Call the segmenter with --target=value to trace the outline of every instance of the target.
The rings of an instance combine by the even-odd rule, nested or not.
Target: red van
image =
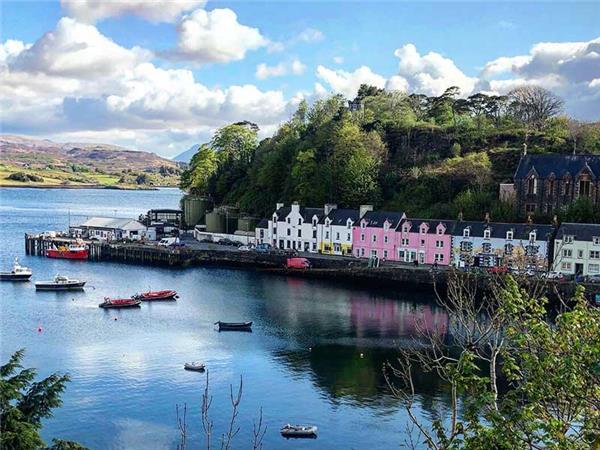
[[[311,267],[310,261],[306,258],[300,257],[290,257],[292,258],[287,258],[286,264],[286,268],[301,269],[306,269]]]

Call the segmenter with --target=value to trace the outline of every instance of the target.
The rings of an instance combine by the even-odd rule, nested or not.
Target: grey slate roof
[[[325,223],[325,219],[328,218],[331,220],[331,225],[346,225],[349,218],[354,224],[358,221],[359,217],[359,211],[352,209],[336,209],[331,210],[328,215],[321,218],[320,223]]]
[[[141,223],[133,219],[127,218],[118,218],[96,217],[90,218],[80,225],[80,227],[96,228],[117,229],[122,229],[129,224],[133,223],[133,225],[139,228],[145,228]]]
[[[575,155],[553,154],[530,154],[522,157],[520,161],[514,179],[525,179],[533,168],[541,178],[546,178],[553,173],[558,178],[562,178],[567,174],[574,176],[587,166],[591,169],[593,176],[600,177],[600,155]]]
[[[268,219],[264,218],[257,224],[256,228],[268,229]]]
[[[391,223],[390,228],[395,230],[401,222],[403,218],[404,213],[400,212],[380,211],[369,211],[361,218],[367,221],[367,226],[370,227],[381,228],[386,220]]]
[[[445,234],[452,234],[456,221],[449,220],[427,219],[422,219],[412,218],[408,217],[404,222],[411,222],[411,227],[410,232],[414,232],[419,229],[422,223],[428,224],[429,228],[428,230],[428,234],[436,234],[436,228],[441,222],[446,228]]]
[[[592,241],[592,237],[600,237],[600,224],[593,224],[571,223],[562,223],[559,227],[556,238],[558,239],[562,239],[564,235],[573,235],[575,240],[586,241]]]
[[[489,223],[473,221],[456,221],[454,229],[451,233],[455,236],[462,236],[464,228],[471,227],[470,235],[476,237],[483,237],[484,231],[489,228],[491,238],[505,239],[508,231],[513,231],[513,239],[518,240],[528,240],[530,232],[535,231],[538,240],[547,240],[552,236],[553,228],[551,225],[537,224],[500,223],[494,222]]]
[[[300,207],[300,214],[304,221],[310,221],[315,214],[320,219],[324,213],[324,209],[322,208]],[[291,212],[291,207],[282,207],[275,211],[277,215],[279,220],[283,221]]]

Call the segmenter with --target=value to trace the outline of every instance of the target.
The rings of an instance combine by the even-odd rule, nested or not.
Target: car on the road
[[[230,246],[238,247],[242,245],[242,243],[237,241],[232,240],[228,238],[222,238],[217,242],[219,245]]]
[[[487,272],[489,273],[496,274],[504,274],[508,273],[508,267],[504,266],[495,266],[487,268]]]
[[[266,243],[260,243],[255,246],[254,251],[261,253],[267,253],[271,251],[272,247],[270,244]]]
[[[241,251],[246,251],[244,252],[250,251],[254,248],[253,247],[252,245],[242,245],[237,248]]]
[[[541,277],[547,279],[552,280],[562,280],[566,277],[563,276],[565,275],[560,272],[551,271],[549,272],[542,273]]]
[[[600,283],[600,274],[593,274],[595,275],[590,275],[588,276],[586,281],[592,283]]]

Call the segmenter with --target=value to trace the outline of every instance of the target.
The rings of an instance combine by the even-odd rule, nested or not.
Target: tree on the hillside
[[[508,96],[510,99],[510,108],[514,117],[534,129],[540,130],[548,119],[557,115],[563,110],[564,101],[548,90],[538,86],[529,85],[516,88],[509,92]]]
[[[219,159],[222,161],[238,161],[244,164],[250,164],[255,150],[258,144],[257,131],[251,126],[245,123],[242,124],[238,123],[225,126],[217,130],[211,141],[211,147],[219,153]]]
[[[365,84],[361,84],[358,90],[357,95],[354,100],[355,101],[360,101],[367,97],[375,96],[379,94],[384,92],[384,90],[371,85]]]
[[[7,363],[0,367],[0,448],[15,450],[33,450],[46,448],[44,442],[39,433],[42,427],[42,420],[52,417],[52,410],[60,406],[62,402],[60,397],[69,379],[67,375],[53,374],[40,381],[35,381],[36,373],[35,369],[23,369],[21,363],[25,350],[19,350],[12,355]],[[56,450],[86,450],[75,443],[67,441],[54,441],[54,445],[49,449]]]
[[[409,350],[402,350],[396,364],[387,364],[385,368],[386,377],[393,394],[402,401],[417,436],[407,441],[422,443],[431,450],[533,450],[537,449],[582,450],[600,449],[600,310],[591,307],[579,288],[573,298],[563,303],[557,316],[552,319],[546,309],[547,301],[541,294],[544,286],[534,285],[531,280],[522,284],[510,277],[492,284],[492,292],[481,299],[477,290],[477,281],[474,275],[452,273],[448,293],[438,298],[454,324],[450,333],[434,332],[423,327],[419,342]],[[449,410],[428,418],[417,414],[416,405],[418,394],[415,389],[414,378],[416,369],[437,374],[447,384],[451,399]]]
[[[180,187],[191,192],[202,194],[206,194],[208,190],[210,180],[216,172],[218,165],[218,158],[216,153],[208,144],[203,144],[192,158],[189,167],[182,173],[180,181]]]

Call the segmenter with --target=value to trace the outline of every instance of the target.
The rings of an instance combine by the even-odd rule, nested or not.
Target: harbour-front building
[[[452,233],[454,226],[454,221],[438,220],[428,220],[408,218],[401,223],[396,233],[396,245],[395,260],[409,263],[416,261],[420,264],[428,264],[449,265],[451,262],[452,246]]]
[[[378,258],[382,260],[396,260],[396,231],[402,221],[406,218],[406,214],[402,212],[378,211],[368,211],[360,219],[357,225],[353,227],[353,252],[356,257]]]
[[[277,208],[269,220],[268,226],[270,241],[269,243],[275,247],[280,249],[301,251],[314,253],[318,253],[318,225],[320,220],[329,212],[322,208],[315,208],[303,207],[297,202],[293,202],[288,208],[281,204],[277,204]]]
[[[582,275],[584,276],[600,274],[600,224],[596,224],[562,223],[558,229],[554,244],[553,270],[568,275]]]

